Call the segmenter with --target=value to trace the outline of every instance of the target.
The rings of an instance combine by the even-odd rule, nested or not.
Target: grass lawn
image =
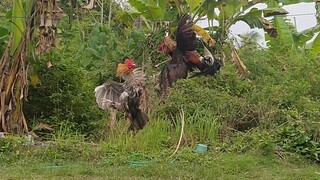
[[[316,179],[320,179],[320,165],[298,160],[284,160],[274,156],[266,156],[250,154],[230,154],[224,153],[216,156],[206,155],[197,155],[196,161],[187,161],[185,157],[179,158],[174,161],[152,160],[143,165],[131,165],[127,163],[115,165],[108,163],[102,159],[96,162],[82,161],[77,162],[73,161],[61,161],[58,167],[46,162],[41,162],[29,160],[23,160],[13,163],[0,165],[1,179],[89,179],[269,179]]]

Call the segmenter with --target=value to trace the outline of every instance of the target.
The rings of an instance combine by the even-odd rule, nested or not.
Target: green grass
[[[234,154],[224,153],[200,155],[201,154],[189,153],[185,154],[182,149],[174,161],[171,159],[166,160],[160,159],[154,159],[142,166],[133,166],[126,163],[122,165],[109,165],[107,157],[96,162],[88,161],[61,161],[58,167],[50,167],[58,164],[52,164],[49,162],[34,161],[30,159],[27,159],[10,164],[4,164],[0,165],[1,179],[269,179],[320,179],[320,169],[319,165],[298,160],[297,162],[280,159],[276,156],[264,156],[257,154]],[[191,157],[194,159],[189,159]]]

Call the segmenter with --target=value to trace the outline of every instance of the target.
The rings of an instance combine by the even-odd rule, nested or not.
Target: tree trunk
[[[12,37],[6,51],[1,59],[1,64],[0,87],[1,97],[0,95],[1,108],[0,115],[1,127],[0,131],[18,134],[23,132],[24,129],[27,134],[28,132],[26,121],[24,117],[23,110],[23,102],[28,93],[26,66],[27,68],[27,55],[28,47],[26,43],[27,37],[27,32],[25,32],[24,36],[15,53],[11,57],[10,52],[12,45]]]
[[[0,118],[1,126],[0,131],[10,133],[19,134],[25,130],[28,134],[27,124],[23,112],[23,102],[28,93],[27,89],[28,85],[27,78],[27,61],[28,45],[30,40],[31,34],[31,25],[33,21],[33,15],[31,18],[31,13],[35,4],[34,1],[30,1],[28,5],[24,8],[22,0],[13,0],[12,17],[12,31],[10,39],[7,47],[1,59],[0,72]],[[26,17],[24,18],[15,18],[17,17]]]

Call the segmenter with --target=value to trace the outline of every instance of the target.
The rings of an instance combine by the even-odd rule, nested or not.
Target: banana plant
[[[7,44],[10,34],[10,26],[6,23],[2,23],[0,26],[0,57],[2,56],[6,48]]]
[[[194,26],[194,30],[207,41],[209,46],[217,45],[215,48],[220,57],[221,56],[223,60],[226,56],[226,47],[230,50],[231,54],[229,55],[229,59],[235,64],[240,76],[245,77],[248,73],[244,64],[240,59],[235,48],[233,44],[228,41],[229,37],[230,31],[231,26],[240,21],[247,23],[251,28],[262,28],[266,30],[271,36],[277,36],[277,31],[266,18],[271,16],[288,14],[288,12],[283,9],[279,7],[275,8],[273,7],[260,10],[252,7],[256,4],[259,3],[269,2],[267,1],[249,1],[227,0],[218,0],[214,1],[210,0],[187,0],[183,1],[175,0],[175,6],[179,8],[177,8],[177,14],[187,13],[192,15],[195,23],[196,22],[201,19],[205,18],[208,20],[209,28],[208,26],[209,33],[207,33],[203,29],[198,26]],[[213,21],[215,20],[219,22],[219,26],[213,26]],[[209,34],[214,35],[214,40],[210,40],[212,39]]]
[[[311,53],[313,55],[316,57],[320,51],[320,38],[319,34],[320,30],[320,26],[319,24],[315,26],[305,30],[301,32],[298,32],[286,21],[285,16],[278,16],[274,17],[273,22],[274,27],[278,30],[278,36],[276,39],[270,38],[268,40],[280,42],[282,46],[286,46],[291,48],[295,53],[299,50],[303,50],[308,49]],[[277,1],[273,0],[268,3],[268,7],[279,7],[279,2],[281,2],[283,6],[284,5],[285,5],[302,2],[315,2],[313,1],[308,0],[296,1],[285,1],[281,0]],[[308,41],[313,40],[311,43],[307,44]]]
[[[289,13],[283,9],[279,7],[271,7],[263,9],[254,8],[253,6],[258,3],[258,1],[244,1],[230,0],[221,0],[213,2],[209,0],[205,0],[202,4],[201,9],[198,14],[202,16],[206,15],[209,21],[217,20],[220,26],[212,27],[208,28],[213,31],[220,32],[220,41],[223,42],[228,38],[228,34],[231,26],[240,21],[242,21],[249,25],[250,28],[261,28],[267,30],[271,28],[269,22],[264,18],[277,15],[284,15]],[[260,3],[265,1],[259,1]],[[215,11],[211,9],[217,9]]]
[[[311,45],[310,51],[313,56],[318,58],[319,57],[320,49],[320,35],[318,34],[314,40]]]
[[[220,0],[214,1],[208,0],[204,0],[197,9],[196,16],[201,17],[206,17],[208,21],[210,34],[215,34],[215,38],[217,41],[217,48],[218,53],[223,59],[227,58],[235,64],[237,71],[241,77],[245,77],[249,72],[246,68],[243,62],[241,61],[233,44],[232,41],[229,41],[230,35],[230,30],[231,26],[240,21],[244,22],[251,28],[261,28],[263,29],[272,36],[277,36],[277,31],[266,18],[271,16],[288,14],[288,12],[283,9],[279,7],[270,7],[263,9],[254,8],[254,4],[268,2],[266,1],[248,1],[226,0]],[[213,21],[218,21],[218,26],[213,26]],[[231,51],[231,54],[227,53],[227,51]]]
[[[49,46],[55,46],[54,42],[56,37],[56,24],[61,16],[61,9],[58,8],[57,4],[57,0],[40,0],[42,1],[32,0],[27,1],[21,0],[13,0],[12,13],[11,19],[12,25],[12,29],[9,41],[6,49],[2,56],[0,63],[0,131],[8,133],[19,134],[23,132],[28,133],[27,121],[26,120],[23,111],[23,104],[28,94],[28,76],[27,69],[28,55],[33,36],[32,36],[36,26],[34,22],[37,22],[40,29],[38,47],[40,53],[48,51]]]
[[[286,35],[287,29],[282,25],[286,23],[283,18],[288,12],[279,6],[268,6],[268,8],[260,9],[253,7],[258,3],[266,3],[270,4],[270,1],[260,0],[249,1],[227,0],[218,0],[214,1],[210,0],[187,0],[183,1],[175,0],[167,0],[167,8],[175,7],[176,14],[187,13],[192,14],[196,23],[200,19],[204,18],[208,19],[209,28],[208,29],[211,35],[214,35],[214,38],[217,42],[216,49],[222,57],[222,58],[227,57],[226,48],[230,49],[231,54],[228,59],[241,66],[237,66],[238,72],[245,72],[245,67],[238,56],[234,45],[228,40],[230,37],[230,30],[231,26],[240,21],[245,22],[251,28],[263,28],[272,38],[284,39],[293,41],[298,38],[302,42],[304,36],[296,34],[296,38]],[[153,18],[148,14],[153,12],[151,6],[159,8],[156,0],[152,1],[144,0],[131,0],[131,5],[137,9],[134,15],[145,14],[145,18],[148,20],[163,20],[165,16],[156,16],[158,19]],[[282,0],[274,1],[278,4],[281,3],[284,5],[293,4],[301,2],[313,2],[309,0],[292,1]],[[266,19],[267,17],[271,17],[274,16],[273,24]],[[213,26],[213,21],[218,21],[219,25],[217,26]],[[244,74],[240,74],[240,76],[246,76],[246,72]],[[154,3],[156,4],[150,4],[150,2]],[[164,7],[162,3],[162,8]],[[170,24],[174,24],[174,22]]]
[[[315,0],[277,0],[277,2],[282,4],[283,5],[289,5],[293,4],[302,3],[303,2],[304,3],[308,3],[315,2]]]
[[[130,0],[128,1],[132,8],[129,9],[124,11],[123,12],[120,16],[120,20],[128,26],[131,27],[138,21],[140,25],[142,22],[147,28],[150,31],[155,31],[157,27],[157,23],[163,21],[167,15],[168,13],[166,10],[167,5],[167,1],[165,0]]]

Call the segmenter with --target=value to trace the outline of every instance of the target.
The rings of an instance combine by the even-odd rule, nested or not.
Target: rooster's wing
[[[177,48],[181,51],[184,52],[188,51],[192,51],[196,50],[197,45],[197,41],[196,34],[193,29],[194,22],[192,20],[190,16],[191,15],[185,14],[180,17],[180,18],[176,35]]]
[[[118,108],[113,106],[118,106],[122,104],[121,100],[121,96],[122,94],[125,90],[122,83],[115,82],[113,81],[109,81],[111,82],[107,82],[95,88],[95,93],[96,101],[99,107],[100,108],[104,110],[108,108]]]
[[[161,72],[160,77],[160,92],[163,93],[164,93],[169,86],[173,86],[172,85],[176,80],[186,78],[188,73],[188,69],[186,64],[185,63],[185,62],[180,59],[176,60],[178,61],[169,61],[164,67]]]

